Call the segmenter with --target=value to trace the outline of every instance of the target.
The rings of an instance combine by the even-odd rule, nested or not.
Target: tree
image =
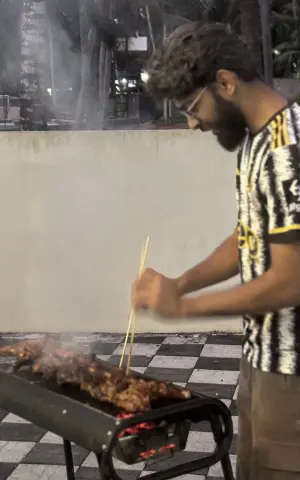
[[[20,77],[20,120],[21,128],[25,130],[42,129],[47,129],[47,113],[48,103],[45,81],[45,75],[47,71],[47,51],[46,42],[47,20],[47,9],[45,0],[23,0],[20,25],[21,54]]]
[[[112,0],[78,0],[78,3],[67,0],[0,0],[0,32],[2,43],[8,46],[0,51],[0,93],[13,94],[20,97],[21,121],[21,129],[45,129],[47,125],[47,116],[52,105],[47,89],[55,84],[55,76],[49,67],[53,58],[50,51],[49,38],[53,39],[53,31],[58,38],[63,31],[68,36],[70,43],[70,51],[77,54],[81,61],[81,70],[79,91],[76,95],[77,78],[70,78],[70,83],[78,100],[77,111],[77,124],[88,128],[103,127],[103,121],[107,108],[110,86],[112,49],[120,32],[112,18]],[[54,116],[59,114],[59,105],[53,110]],[[59,39],[55,38],[55,43],[58,47]],[[57,60],[57,51],[54,60],[54,65]],[[14,26],[15,32],[11,34]]]
[[[240,15],[241,33],[244,38],[251,49],[255,57],[258,71],[261,76],[263,71],[262,53],[262,49],[261,40],[262,36],[260,18],[260,9],[259,0],[240,0]],[[267,1],[269,0],[262,0]]]
[[[0,49],[0,94],[6,94],[14,96],[19,96],[20,71],[20,33],[19,22],[22,5],[21,1],[16,2],[15,0],[6,0],[4,1],[0,1],[0,42],[4,47]]]
[[[118,35],[121,35],[121,31],[112,19],[113,7],[112,0],[98,0],[98,2],[93,2],[89,0],[79,0],[79,7],[80,29],[81,51],[81,88],[78,100],[75,123],[77,127],[83,124],[88,128],[98,128],[103,129],[107,112],[108,103],[111,79],[112,57],[113,49],[116,44]]]
[[[205,22],[221,22],[231,26],[233,28],[238,31],[240,30],[240,26],[239,7],[240,0],[203,0],[199,3],[201,3],[202,7],[200,11],[200,19]]]
[[[299,22],[300,16],[300,5],[298,4],[289,3],[279,12],[273,12],[275,33],[276,37],[276,44],[274,50],[274,63],[277,74],[287,77],[293,76],[300,77],[300,26]]]
[[[101,108],[99,118],[99,124],[103,129],[108,113],[109,99],[111,80],[112,68],[113,50],[112,45],[102,39],[100,44],[99,61],[99,92],[100,102]],[[112,17],[112,0],[109,0],[107,7],[107,15],[110,20]]]
[[[81,126],[85,121],[87,128],[91,128],[91,124],[95,122],[95,102],[98,103],[95,92],[92,88],[91,64],[96,38],[95,27],[89,23],[88,6],[86,0],[80,0],[79,5],[80,38],[81,72],[81,86],[76,109],[75,126],[77,128]]]
[[[272,0],[260,0],[260,12],[262,35],[263,57],[264,71],[264,75],[266,83],[271,86],[273,85],[273,65],[272,44],[271,21],[272,4]]]

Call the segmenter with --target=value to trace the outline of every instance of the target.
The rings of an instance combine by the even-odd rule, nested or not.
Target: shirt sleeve
[[[300,241],[300,146],[293,144],[274,149],[270,153],[261,172],[260,181],[261,190],[265,199],[265,207],[267,211],[268,223],[269,241],[275,243],[283,243],[296,242]]]

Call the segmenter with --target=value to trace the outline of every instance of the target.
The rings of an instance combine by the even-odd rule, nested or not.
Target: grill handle
[[[167,480],[199,470],[210,467],[223,460],[231,445],[233,436],[233,426],[230,412],[224,403],[219,400],[207,397],[199,397],[179,405],[171,406],[163,411],[150,411],[143,415],[130,418],[123,421],[118,425],[106,449],[102,452],[100,460],[101,468],[101,476],[102,480],[111,479],[118,480],[122,480],[115,470],[113,465],[112,454],[119,433],[124,429],[143,422],[156,421],[184,413],[186,417],[191,419],[194,424],[205,420],[210,422],[216,443],[216,448],[214,452],[201,459],[186,463],[174,466],[164,471],[160,471],[147,476],[147,480]]]

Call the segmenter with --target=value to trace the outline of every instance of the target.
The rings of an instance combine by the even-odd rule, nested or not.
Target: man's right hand
[[[177,287],[177,283],[175,279],[169,278],[154,270],[148,268],[133,282],[132,289],[132,305],[134,309],[140,308],[145,309],[149,309],[164,317],[178,317],[180,314],[180,296]]]
[[[238,274],[239,272],[239,262],[238,239],[237,230],[232,235],[225,240],[209,257],[179,277],[174,279],[167,277],[156,271],[151,269],[147,269],[133,282],[132,289],[132,304],[133,308],[149,308],[155,311],[158,304],[163,307],[164,312],[174,310],[174,302],[179,302],[184,295],[197,291],[224,281]],[[168,302],[165,298],[168,297]]]

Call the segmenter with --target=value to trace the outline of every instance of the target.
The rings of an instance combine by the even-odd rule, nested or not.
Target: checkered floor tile
[[[186,386],[190,389],[223,400],[230,409],[233,417],[235,437],[231,449],[231,458],[234,469],[236,460],[237,413],[235,396],[238,379],[242,337],[238,335],[138,335],[135,340],[132,362],[132,369],[159,379],[171,381],[182,386]],[[66,480],[62,442],[59,437],[10,413],[0,410],[0,480]],[[172,465],[195,460],[202,454],[212,451],[214,445],[212,436],[207,425],[203,423],[194,426],[190,434],[186,450],[172,458],[152,465],[146,464],[130,467],[120,462],[116,463],[115,467],[124,480],[132,480],[158,470],[165,469]],[[94,334],[60,335],[61,340],[67,345],[79,345],[84,352],[93,352],[100,358],[115,364],[119,363],[124,337],[120,335]],[[73,448],[76,470],[76,479],[81,480],[99,480],[95,456],[77,445]],[[184,480],[210,480],[222,478],[221,466],[217,465],[209,469],[181,477]],[[0,338],[0,346],[26,338],[40,338],[40,334],[2,334]],[[1,369],[6,367],[7,359],[0,359]]]

